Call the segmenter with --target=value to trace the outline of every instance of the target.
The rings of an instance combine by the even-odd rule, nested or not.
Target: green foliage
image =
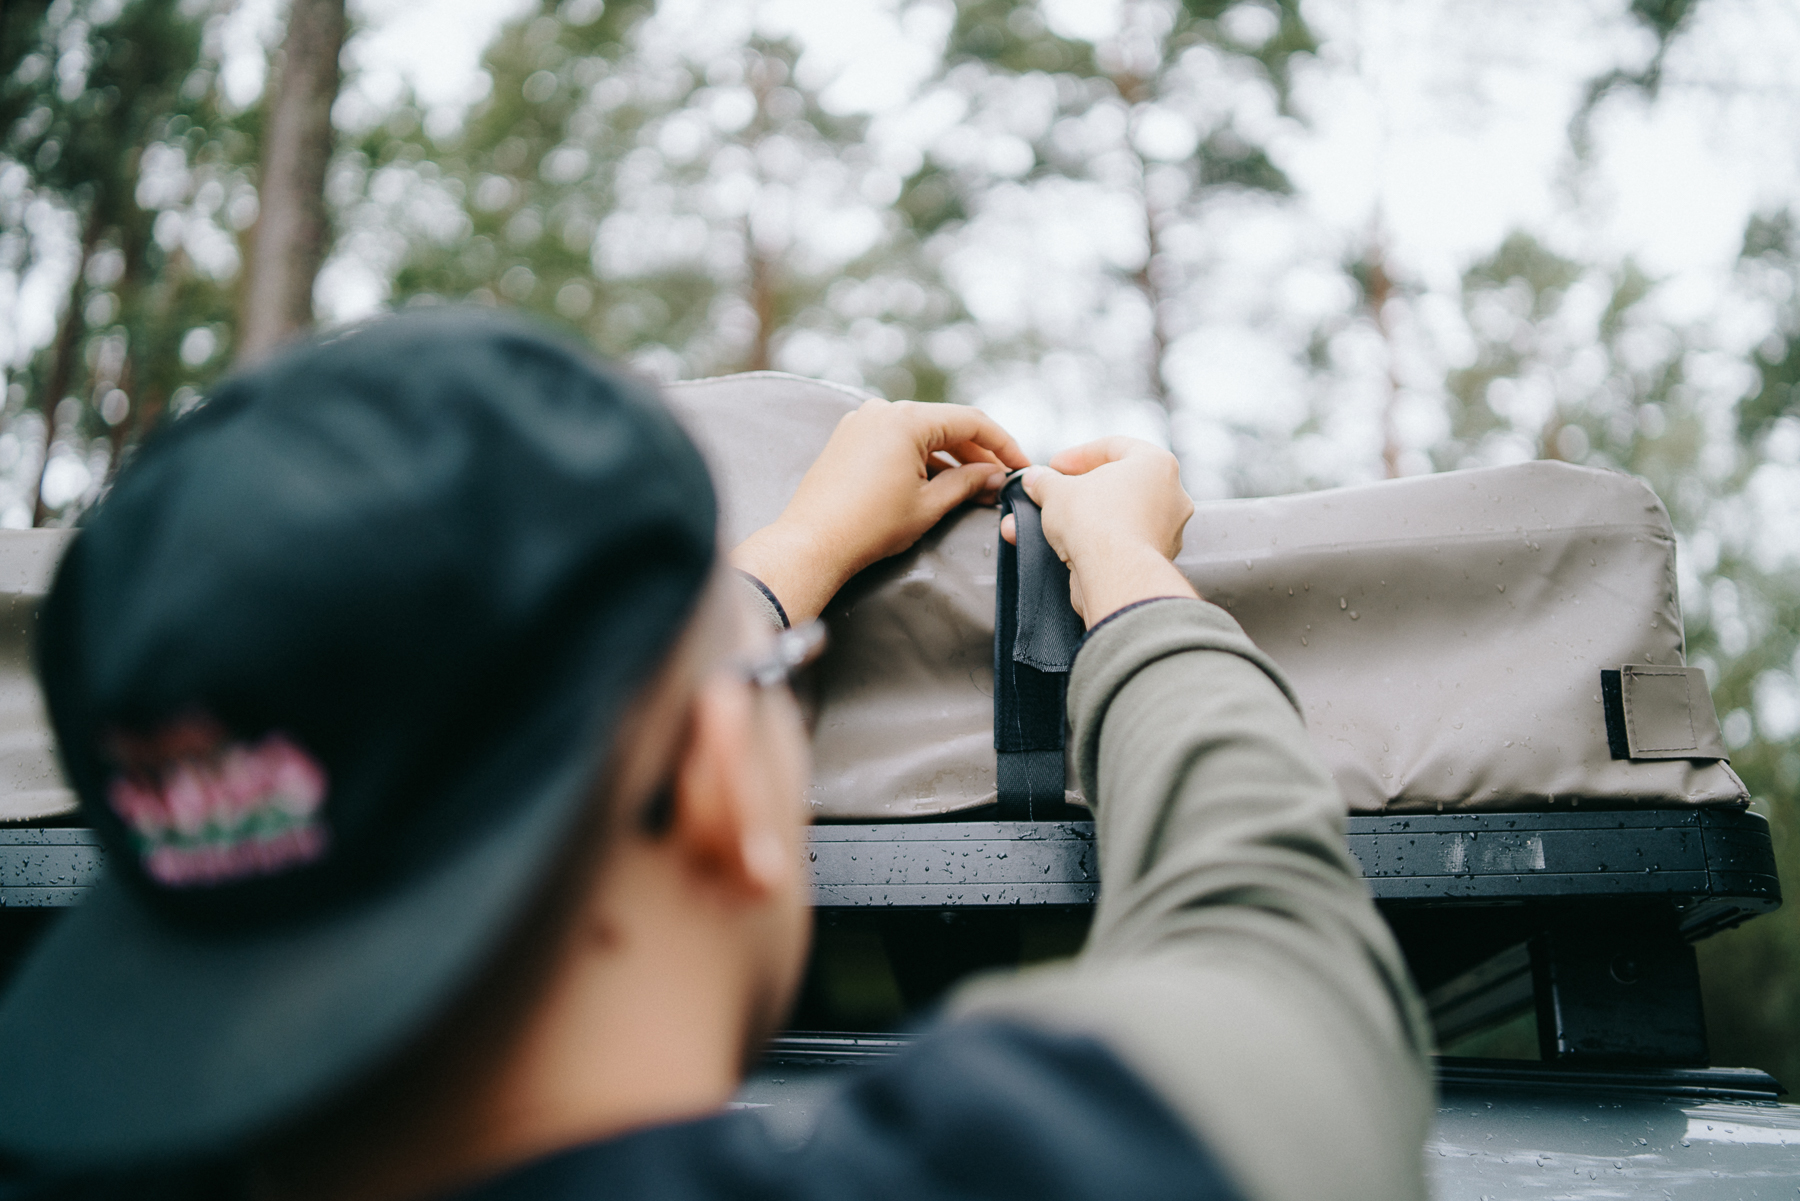
[[[931,149],[899,201],[930,258],[943,258],[994,233],[990,214],[1001,196],[1014,210],[1108,203],[1134,214],[1146,255],[1138,264],[1115,259],[1101,277],[1072,286],[1092,290],[1092,311],[1130,308],[1141,313],[1145,336],[1129,362],[1108,362],[1109,373],[1127,390],[1123,402],[1153,401],[1167,424],[1178,404],[1168,380],[1170,353],[1184,331],[1179,314],[1196,303],[1211,268],[1195,257],[1199,227],[1221,208],[1249,197],[1280,198],[1293,188],[1267,152],[1265,128],[1248,129],[1232,107],[1211,99],[1225,80],[1238,96],[1261,91],[1275,111],[1287,113],[1292,67],[1317,46],[1295,0],[1263,7],[1198,0],[1124,5],[1119,32],[1092,42],[1057,31],[1031,0],[967,0],[957,5],[939,70],[923,89],[926,99],[953,101],[964,108],[957,145]],[[1030,374],[1047,353],[1123,358],[1086,342],[1092,331],[1045,321],[983,334],[977,365],[950,382],[952,394],[967,395],[977,386]]]
[[[1497,445],[1627,471],[1646,479],[1669,508],[1692,584],[1683,588],[1689,662],[1706,666],[1732,749],[1732,765],[1773,825],[1781,873],[1790,891],[1800,876],[1800,742],[1787,728],[1768,729],[1759,697],[1766,689],[1792,690],[1800,643],[1800,567],[1768,559],[1748,515],[1747,486],[1766,461],[1761,451],[1780,422],[1794,423],[1792,387],[1800,352],[1800,266],[1790,217],[1780,214],[1753,219],[1745,235],[1745,268],[1788,283],[1775,290],[1789,299],[1777,310],[1778,333],[1752,354],[1760,384],[1737,409],[1738,444],[1722,459],[1687,374],[1700,336],[1655,317],[1657,282],[1629,261],[1609,267],[1560,256],[1524,233],[1515,233],[1464,277],[1464,311],[1477,338],[1473,361],[1450,375],[1452,433],[1433,453],[1440,468],[1481,461]],[[1760,1067],[1793,1084],[1800,1076],[1800,906],[1792,905],[1700,945],[1710,1035],[1716,1062]]]
[[[1759,443],[1780,419],[1800,414],[1800,306],[1785,306],[1782,323],[1774,338],[1754,352],[1753,362],[1759,378],[1755,392],[1739,408],[1740,436],[1749,444]],[[1800,283],[1800,237],[1790,210],[1754,217],[1746,230],[1742,259],[1787,282],[1790,288]]]
[[[0,88],[0,128],[10,128],[35,101],[35,90],[21,85],[22,81],[17,74],[21,59],[39,47],[41,29],[51,0],[11,0],[0,6],[0,77],[8,85]]]
[[[1205,30],[1208,38],[1229,49],[1253,57],[1260,62],[1276,85],[1285,104],[1287,98],[1293,61],[1296,57],[1316,53],[1318,42],[1302,14],[1300,0],[1280,0],[1272,6],[1278,22],[1274,34],[1259,44],[1246,43],[1233,38],[1219,26],[1220,18],[1240,0],[1183,0],[1182,8],[1192,21],[1194,30]]]
[[[1286,176],[1269,158],[1263,148],[1250,144],[1228,129],[1212,133],[1201,145],[1196,156],[1196,187],[1202,190],[1233,189],[1274,194],[1292,193],[1292,185]]]
[[[1699,5],[1699,0],[1631,0],[1629,12],[1656,35],[1660,47],[1666,47]]]
[[[1678,510],[1703,446],[1703,431],[1683,376],[1690,340],[1647,311],[1654,284],[1631,260],[1611,267],[1577,263],[1546,248],[1528,234],[1515,231],[1492,255],[1468,269],[1463,282],[1463,310],[1477,343],[1472,362],[1449,373],[1451,435],[1433,449],[1433,461],[1442,469],[1504,458],[1521,450],[1530,456],[1592,463],[1642,475]]]
[[[394,297],[403,303],[466,298],[521,307],[575,326],[603,352],[662,374],[700,374],[771,366],[787,347],[847,343],[850,325],[871,319],[899,337],[877,337],[851,361],[812,367],[904,395],[942,395],[943,377],[921,353],[910,322],[922,311],[951,313],[955,306],[919,260],[907,215],[932,219],[929,178],[917,174],[900,189],[899,204],[885,211],[860,198],[878,172],[863,140],[865,122],[826,111],[816,91],[795,81],[796,45],[757,37],[715,55],[672,53],[655,35],[652,4],[615,3],[585,26],[560,20],[549,5],[506,28],[485,58],[493,88],[459,132],[441,141],[427,135],[413,113],[378,134],[363,151],[372,195],[383,172],[406,180],[375,224],[400,227],[425,193],[459,213],[438,235],[408,237],[394,276]],[[848,252],[821,248],[806,212],[832,216],[863,210],[866,245]],[[875,299],[899,291],[895,304]]]
[[[112,465],[157,422],[175,395],[197,394],[224,361],[231,314],[230,279],[215,268],[235,260],[235,250],[215,245],[218,260],[198,270],[186,249],[188,222],[225,209],[254,214],[245,165],[253,157],[254,127],[222,110],[202,44],[208,12],[171,0],[133,0],[103,25],[88,25],[82,5],[40,12],[0,90],[0,112],[14,115],[0,140],[0,163],[22,169],[21,201],[0,219],[0,236],[25,249],[16,269],[29,269],[33,242],[24,220],[35,204],[69,212],[80,232],[81,270],[62,321],[68,336],[42,351],[24,370],[25,397],[11,396],[7,414],[16,415],[25,398],[44,416],[46,454],[61,452],[82,460],[97,443]],[[204,361],[183,361],[182,340],[199,327],[216,348]],[[183,213],[198,201],[208,213]],[[146,203],[145,188],[161,201]]]
[[[943,57],[948,68],[971,61],[997,71],[1012,73],[1069,73],[1085,76],[1099,73],[1092,44],[1052,34],[1035,4],[1027,0],[974,0],[958,5]]]
[[[1770,697],[1793,693],[1800,668],[1800,564],[1771,560],[1760,545],[1770,532],[1741,520],[1716,523],[1729,532],[1714,569],[1705,573],[1700,605],[1687,614],[1691,658],[1716,664],[1715,702],[1728,728],[1748,737],[1732,753],[1732,763],[1771,822],[1786,902],[1783,909],[1700,945],[1709,1033],[1716,1061],[1764,1067],[1792,1089],[1800,1087],[1800,905],[1800,739],[1768,708]],[[1786,211],[1754,217],[1747,226],[1741,265],[1746,274],[1779,297],[1773,334],[1751,354],[1757,385],[1737,409],[1740,458],[1732,484],[1749,492],[1763,471],[1784,470],[1793,453],[1777,447],[1781,434],[1800,436],[1800,291],[1800,245],[1791,213]]]
[[[1570,125],[1570,140],[1578,155],[1586,156],[1591,144],[1590,128],[1593,115],[1604,100],[1617,93],[1636,93],[1654,99],[1660,90],[1668,52],[1691,22],[1691,18],[1702,0],[1631,0],[1628,11],[1631,18],[1654,36],[1654,50],[1646,65],[1637,69],[1615,68],[1591,80]]]

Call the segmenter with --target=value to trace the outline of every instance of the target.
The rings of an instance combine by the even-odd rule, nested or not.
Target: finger
[[[1006,466],[994,452],[974,442],[966,442],[937,451],[936,455],[948,454],[961,464],[988,462],[1001,467]]]
[[[1010,544],[1017,544],[1017,527],[1015,515],[1008,512],[1002,519],[1000,527],[1001,537]]]
[[[933,523],[958,505],[974,498],[982,492],[995,486],[993,482],[996,476],[1004,479],[1003,473],[997,473],[990,464],[968,464],[944,471],[925,485],[921,492],[925,508]]]
[[[1150,444],[1137,439],[1121,436],[1112,436],[1063,450],[1050,460],[1050,466],[1061,473],[1073,475],[1083,474],[1107,463],[1114,462],[1146,449],[1154,449]]]
[[[1002,465],[1012,469],[1028,466],[1029,461],[1014,439],[991,418],[977,409],[960,404],[907,402],[908,412],[907,419],[915,424],[915,434],[925,450],[945,449],[965,443],[972,443],[991,452]]]
[[[1021,477],[1021,482],[1028,497],[1042,509],[1049,501],[1051,494],[1062,481],[1062,473],[1053,468],[1039,465],[1027,469]]]

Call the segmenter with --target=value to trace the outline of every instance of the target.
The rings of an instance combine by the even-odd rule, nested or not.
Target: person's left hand
[[[842,419],[779,519],[748,537],[730,556],[734,565],[763,581],[779,599],[793,625],[816,617],[843,584],[869,564],[907,549],[957,505],[973,499],[993,503],[1007,471],[1030,463],[1011,436],[981,411],[962,405],[871,399]]]

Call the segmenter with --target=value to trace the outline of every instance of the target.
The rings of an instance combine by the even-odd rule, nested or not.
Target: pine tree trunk
[[[1165,294],[1157,275],[1163,249],[1160,238],[1162,219],[1148,189],[1149,164],[1135,148],[1134,134],[1139,115],[1153,98],[1148,79],[1133,74],[1121,73],[1112,77],[1114,85],[1129,107],[1125,147],[1135,163],[1143,214],[1146,252],[1142,266],[1130,276],[1146,305],[1150,322],[1149,337],[1145,350],[1145,382],[1150,396],[1163,412],[1172,450],[1179,455],[1182,448],[1175,445],[1174,424],[1175,401],[1169,390],[1165,373],[1171,338],[1167,325]]]
[[[764,371],[772,368],[772,341],[777,325],[777,298],[774,276],[775,268],[766,255],[755,246],[752,236],[746,228],[745,240],[749,250],[749,300],[758,322],[757,330],[744,366],[746,371]]]
[[[1143,264],[1131,278],[1145,301],[1150,317],[1150,336],[1146,351],[1146,381],[1151,397],[1163,411],[1170,424],[1171,442],[1173,438],[1174,399],[1169,392],[1164,371],[1171,341],[1167,325],[1165,296],[1155,274],[1162,252],[1159,215],[1146,194],[1143,201],[1146,254]]]
[[[345,0],[293,0],[279,68],[268,94],[259,191],[260,208],[238,320],[237,361],[249,363],[312,325],[312,290],[330,238],[323,186],[333,146],[330,111],[340,85],[339,57],[346,33]]]
[[[1382,459],[1384,478],[1394,479],[1402,475],[1400,461],[1403,452],[1398,427],[1398,412],[1402,393],[1392,328],[1387,307],[1396,292],[1394,281],[1386,269],[1385,241],[1378,227],[1371,237],[1365,258],[1366,270],[1364,302],[1384,348],[1386,359],[1385,392],[1381,414]]]
[[[98,245],[103,225],[100,215],[100,206],[96,200],[91,206],[84,230],[74,277],[52,351],[52,359],[38,403],[44,424],[41,459],[34,490],[32,524],[34,528],[44,526],[51,513],[43,500],[43,484],[56,434],[56,410],[72,386],[82,336],[86,328],[82,302],[86,289],[86,273]]]

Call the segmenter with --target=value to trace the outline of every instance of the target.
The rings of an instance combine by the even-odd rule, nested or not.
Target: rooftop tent
[[[32,669],[32,623],[36,604],[47,589],[57,560],[71,534],[65,530],[0,531],[0,822],[37,821],[73,814],[76,800],[63,781]]]
[[[1748,798],[1728,766],[1703,676],[1685,666],[1672,533],[1662,504],[1631,476],[1555,463],[1527,463],[1284,497],[1202,504],[1189,526],[1179,565],[1203,594],[1228,608],[1289,675],[1303,703],[1315,747],[1358,812],[1396,812],[1738,805]],[[863,572],[827,610],[833,641],[813,680],[814,810],[823,819],[870,820],[945,815],[995,801],[993,679],[997,515],[989,508],[956,512],[909,552]],[[720,484],[727,545],[776,517],[839,419],[867,397],[850,389],[773,372],[674,384],[665,393],[709,456]],[[0,822],[38,821],[71,813],[30,671],[30,617],[69,532],[0,532]]]
[[[1355,811],[1394,812],[1740,805],[1749,798],[1729,766],[1702,673],[1686,668],[1671,528],[1664,507],[1643,483],[1620,473],[1546,462],[1433,475],[1301,495],[1201,504],[1189,525],[1178,565],[1205,596],[1226,607],[1292,678],[1317,749]],[[861,574],[826,612],[833,641],[817,672],[812,803],[820,818],[862,820],[942,815],[996,800],[992,694],[997,517],[992,509],[963,509],[908,551]],[[665,392],[713,463],[723,505],[728,545],[776,517],[839,419],[867,397],[844,387],[764,372],[671,385]]]

